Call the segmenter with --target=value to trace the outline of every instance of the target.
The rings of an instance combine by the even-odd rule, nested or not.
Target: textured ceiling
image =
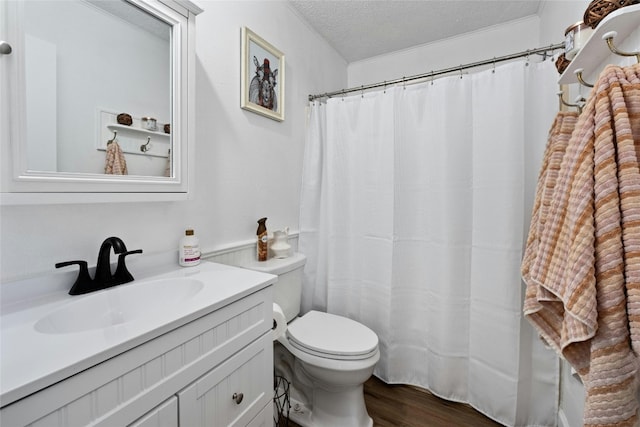
[[[298,14],[314,28],[349,62],[355,61],[435,41],[513,20],[537,14],[541,0],[385,0],[290,0],[290,4]]]

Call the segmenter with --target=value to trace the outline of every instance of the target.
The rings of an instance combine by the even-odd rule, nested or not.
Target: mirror
[[[62,1],[28,1],[24,3],[24,50],[27,162],[27,170],[33,171],[100,174],[105,172],[107,142],[113,140],[120,146],[128,175],[165,176],[170,145],[170,134],[163,131],[163,124],[170,124],[171,26],[132,4],[116,1],[66,0]],[[122,112],[132,118],[131,124],[118,126],[117,117]],[[154,118],[143,122],[142,117]],[[116,152],[109,149],[109,156]],[[146,143],[144,151],[139,148]]]
[[[2,123],[11,128],[9,135],[2,133],[3,156],[9,154],[12,159],[10,183],[3,171],[2,192],[187,192],[187,107],[188,69],[188,25],[191,11],[167,2],[149,2],[145,0],[21,0],[0,4],[0,21],[9,22],[9,30],[0,37],[12,43],[12,54],[0,56],[0,71],[9,77],[2,87],[10,95],[3,105]]]

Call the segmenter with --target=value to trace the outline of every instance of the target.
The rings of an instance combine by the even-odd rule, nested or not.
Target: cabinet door
[[[176,396],[175,395],[130,425],[130,427],[178,427],[178,400]]]
[[[247,426],[263,409],[266,405],[272,401],[273,389],[273,371],[272,340],[270,334],[265,334],[219,366],[203,376],[178,394],[179,400],[179,422],[181,426]]]

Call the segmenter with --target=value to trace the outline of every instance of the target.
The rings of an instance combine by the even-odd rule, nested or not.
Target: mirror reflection
[[[66,0],[62,1],[24,1],[25,60],[27,168],[31,171],[101,174],[108,173],[159,177],[171,175],[171,25],[125,1],[103,0]]]

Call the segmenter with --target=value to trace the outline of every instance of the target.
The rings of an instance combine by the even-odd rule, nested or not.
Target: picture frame
[[[277,121],[284,121],[285,115],[285,55],[279,50],[259,36],[247,27],[242,27],[241,72],[241,108],[261,115]]]

